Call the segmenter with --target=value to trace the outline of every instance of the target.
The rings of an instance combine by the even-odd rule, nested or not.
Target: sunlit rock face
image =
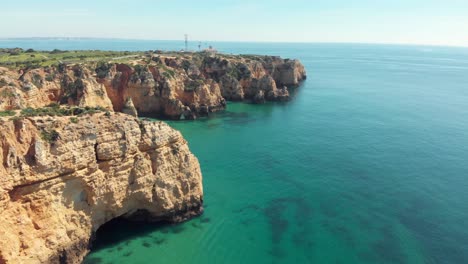
[[[75,118],[61,117],[0,118],[0,216],[0,263],[79,263],[87,253],[94,234],[101,225],[118,216],[130,217],[136,212],[144,211],[146,221],[168,221],[179,222],[201,213],[203,199],[202,178],[198,161],[190,151],[185,140],[180,133],[162,122],[143,121],[126,114],[104,112]]]
[[[27,70],[16,70],[0,68],[0,77],[5,85],[0,88],[0,110],[19,109],[30,107],[43,107],[53,103],[84,107],[100,107],[111,110],[142,116],[155,116],[170,119],[192,119],[225,109],[227,101],[249,101],[255,103],[262,103],[266,101],[284,101],[290,98],[289,88],[299,85],[306,77],[304,66],[297,60],[291,60],[273,56],[231,55],[196,53],[175,53],[173,54],[152,54],[142,58],[119,63],[107,62],[85,62],[77,64],[53,66]]]

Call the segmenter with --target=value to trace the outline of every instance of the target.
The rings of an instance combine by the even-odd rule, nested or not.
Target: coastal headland
[[[213,52],[165,52],[155,51],[139,52],[57,51],[47,52],[4,50],[0,55],[0,110],[44,107],[54,103],[84,107],[92,107],[99,106],[111,110],[136,114],[135,110],[141,116],[161,117],[168,119],[195,119],[226,108],[226,101],[247,101],[255,103],[262,103],[266,101],[284,101],[290,98],[289,88],[298,86],[300,82],[306,78],[306,73],[302,64],[297,60],[280,58],[275,56],[235,55],[218,54]]]
[[[88,252],[98,228],[114,218],[123,217],[143,221],[162,221],[178,223],[203,213],[203,189],[201,169],[197,159],[190,151],[187,143],[180,133],[163,122],[143,120],[137,117],[158,117],[170,119],[195,119],[226,108],[226,101],[246,101],[254,103],[269,101],[284,101],[290,98],[289,89],[298,86],[306,77],[305,69],[299,61],[270,56],[217,54],[212,52],[189,53],[150,51],[145,52],[55,51],[48,52],[16,49],[0,49],[0,215],[0,263],[80,263]]]

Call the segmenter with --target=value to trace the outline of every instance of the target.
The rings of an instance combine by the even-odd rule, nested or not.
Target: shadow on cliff
[[[184,223],[160,222],[150,222],[130,220],[123,217],[119,217],[111,220],[103,225],[97,230],[94,241],[92,243],[91,251],[96,251],[104,249],[110,249],[114,248],[120,251],[122,247],[128,245],[135,239],[142,239],[142,246],[149,247],[152,245],[159,245],[166,242],[165,234],[177,234],[183,232],[188,227],[203,228],[201,226],[210,222],[210,218],[203,215],[194,218],[190,221]]]
[[[162,222],[152,223],[128,220],[122,217],[117,218],[113,219],[101,226],[96,233],[95,239],[92,244],[91,250],[94,251],[112,247],[122,244],[128,244],[134,239],[158,233],[164,234],[169,233],[179,233],[185,228],[180,224],[174,224],[167,222]],[[158,240],[156,244],[161,244],[163,241]],[[117,247],[118,250],[121,247]]]

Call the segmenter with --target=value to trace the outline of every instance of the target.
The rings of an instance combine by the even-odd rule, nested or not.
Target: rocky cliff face
[[[289,88],[296,86],[306,77],[305,69],[299,61],[270,56],[224,55],[217,55],[201,53],[185,53],[157,54],[149,53],[144,57],[123,63],[104,62],[69,65],[62,65],[18,72],[0,68],[0,78],[4,79],[0,92],[0,110],[45,106],[54,102],[71,105],[84,106],[99,106],[121,112],[128,112],[135,116],[134,109],[141,116],[160,116],[171,119],[192,119],[217,111],[225,109],[227,100],[240,101],[245,100],[260,104],[265,101],[284,101],[290,98]],[[128,109],[129,98],[131,101],[132,109]]]
[[[112,104],[103,85],[98,83],[92,71],[86,65],[78,65],[68,66],[62,65],[58,67],[49,67],[27,70],[10,70],[6,68],[0,68],[0,100],[0,110],[20,109],[28,107],[34,108],[47,106],[54,103],[78,106],[83,107],[87,106],[94,107],[98,106],[103,108],[112,109]]]
[[[79,263],[87,252],[94,233],[103,224],[116,217],[145,213],[146,220],[164,220],[177,222],[201,213],[203,196],[201,174],[198,161],[192,154],[181,134],[164,123],[141,121],[129,115],[114,113],[97,113],[78,117],[35,117],[7,119],[0,118],[0,220],[0,263]]]

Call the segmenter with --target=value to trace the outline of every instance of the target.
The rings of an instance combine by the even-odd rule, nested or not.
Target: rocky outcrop
[[[161,54],[147,53],[144,57],[122,63],[103,62],[56,66],[24,71],[18,73],[10,70],[0,69],[0,78],[4,79],[4,85],[0,89],[0,110],[17,109],[28,107],[41,107],[53,103],[93,107],[98,106],[135,115],[134,111],[128,109],[129,98],[140,116],[154,116],[172,119],[192,119],[217,111],[225,109],[227,100],[260,103],[267,101],[284,101],[290,98],[289,88],[298,86],[307,76],[304,67],[299,61],[270,56],[241,55],[237,56],[206,53],[173,53]]]
[[[144,213],[146,220],[156,221],[163,220],[178,222],[201,213],[203,197],[201,173],[198,161],[192,154],[181,134],[162,122],[142,121],[131,116],[117,113],[104,112],[78,117],[34,117],[6,119],[0,118],[0,216],[0,263],[79,263],[87,252],[94,233],[101,225],[114,218]]]
[[[281,59],[280,57],[268,56],[219,56],[217,57],[210,57],[204,60],[204,71],[209,77],[220,80],[222,93],[223,97],[227,100],[253,100],[254,102],[273,101],[283,101],[289,99],[289,93],[288,88],[298,86],[306,77],[305,67],[298,60]]]
[[[225,108],[225,101],[220,92],[219,84],[211,80],[203,79],[193,79],[188,76],[193,76],[197,73],[189,70],[187,74],[182,68],[176,68],[174,67],[179,67],[176,60],[167,60],[168,64],[173,66],[174,68],[163,63],[157,64],[137,64],[132,67],[122,64],[118,64],[110,65],[108,74],[104,78],[98,79],[106,87],[115,111],[122,111],[126,98],[131,98],[135,107],[140,114],[144,116],[160,116],[171,119],[194,118],[198,115],[220,110]]]
[[[123,113],[136,117],[138,117],[138,114],[136,109],[131,98],[129,98],[131,97],[127,98],[122,110]]]
[[[98,107],[112,109],[112,104],[108,96],[104,85],[98,83],[93,73],[89,68],[82,65],[68,66],[62,65],[57,67],[48,67],[26,70],[11,70],[4,68],[0,68],[0,82],[4,84],[0,86],[0,110],[20,109],[28,107],[35,108],[47,106],[51,104],[64,104],[85,107]]]

